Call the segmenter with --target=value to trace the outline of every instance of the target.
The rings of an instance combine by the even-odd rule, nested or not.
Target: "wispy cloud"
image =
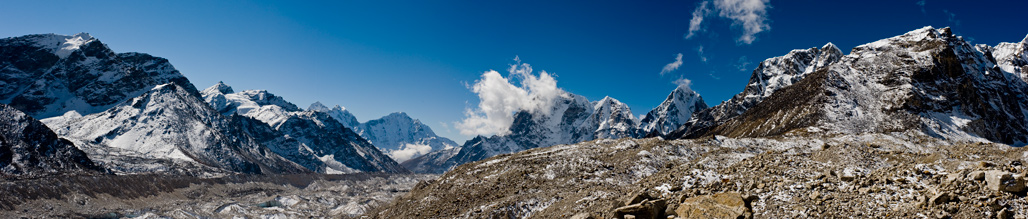
[[[564,92],[557,87],[555,78],[545,71],[541,71],[538,75],[533,74],[533,69],[528,63],[521,63],[520,58],[515,58],[515,64],[510,65],[508,69],[509,74],[506,78],[496,71],[490,70],[483,73],[481,77],[470,89],[479,96],[479,103],[476,109],[468,108],[465,112],[465,119],[453,125],[464,135],[481,135],[506,134],[513,120],[513,113],[523,110],[533,112],[540,111],[545,112],[549,110],[553,101]]]
[[[682,53],[678,53],[674,61],[665,65],[661,71],[660,74],[662,76],[673,71],[677,70],[683,63],[682,58],[683,58],[683,54]]]
[[[700,45],[701,46],[698,46],[696,50],[698,56],[702,62],[707,63],[708,61],[708,57],[705,55],[704,50],[704,46]]]
[[[690,21],[689,31],[685,38],[688,39],[692,38],[697,32],[701,32],[705,31],[702,25],[705,17],[709,16],[711,14],[711,10],[708,7],[710,1],[704,1],[699,4],[692,14],[692,17]]]
[[[673,82],[675,84],[680,88],[682,88],[688,90],[692,90],[691,87],[691,80],[683,77],[678,79]]]
[[[946,13],[947,19],[954,27],[959,26],[960,26],[960,20],[956,18],[956,14],[944,9],[943,11],[945,15]]]
[[[687,39],[692,38],[696,33],[705,31],[703,24],[706,19],[716,13],[718,17],[731,20],[733,27],[742,29],[742,33],[737,42],[743,44],[752,44],[756,39],[756,34],[770,29],[770,25],[768,24],[767,11],[770,7],[769,0],[709,0],[700,3],[693,12],[690,24],[689,31],[686,36]],[[712,8],[708,5],[714,4]]]
[[[919,6],[922,13],[922,14],[926,14],[925,8],[926,0],[921,0],[916,2],[916,4]]]
[[[749,70],[749,65],[752,64],[750,60],[745,56],[741,56],[738,60],[735,66],[739,71],[745,71]]]

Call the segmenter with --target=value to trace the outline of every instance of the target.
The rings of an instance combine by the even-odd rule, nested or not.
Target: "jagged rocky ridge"
[[[201,92],[207,103],[220,113],[227,115],[237,115],[250,118],[244,127],[272,149],[292,161],[303,165],[309,169],[325,173],[378,172],[403,173],[408,171],[349,128],[345,127],[328,113],[314,110],[303,110],[280,97],[263,90],[250,90],[235,92],[228,86],[221,82]]]
[[[121,173],[187,173],[193,175],[205,175],[212,171],[226,171],[244,173],[297,173],[307,170],[272,152],[249,136],[237,125],[208,106],[193,93],[174,83],[156,86],[150,91],[102,112],[81,116],[72,111],[63,116],[46,119],[46,123],[60,135],[71,139],[93,157],[100,160],[109,168]],[[187,166],[204,166],[196,170],[188,170]],[[175,163],[189,163],[184,166]],[[174,165],[160,165],[167,162]]]
[[[46,118],[61,115],[68,111],[75,111],[83,115],[102,111],[125,100],[139,95],[157,85],[174,82],[188,91],[196,93],[196,88],[165,59],[141,53],[115,53],[98,40],[86,33],[69,36],[51,34],[31,35],[0,39],[0,103],[7,104],[36,118]]]
[[[60,138],[42,123],[18,110],[0,103],[0,176],[5,178],[18,177],[35,177],[62,174],[102,174],[108,171],[94,163],[86,154],[77,148],[68,140]]]
[[[704,134],[711,128],[745,112],[777,91],[798,82],[814,71],[839,61],[843,54],[834,44],[829,43],[820,48],[813,48],[798,50],[794,50],[783,56],[770,58],[760,63],[753,73],[743,92],[739,93],[729,100],[710,108],[702,110],[697,113],[686,122],[673,128],[674,132],[664,133],[672,138],[692,138]]]
[[[1016,44],[1004,43],[994,48],[986,45],[972,45],[952,33],[949,28],[925,27],[902,35],[858,46],[848,55],[837,58],[816,59],[810,64],[795,66],[807,66],[802,79],[794,80],[794,85],[781,87],[762,86],[760,82],[769,75],[761,71],[796,53],[763,62],[754,75],[746,91],[725,103],[698,114],[694,120],[672,133],[670,137],[694,137],[708,135],[720,135],[744,137],[772,136],[792,132],[836,134],[877,133],[917,130],[931,136],[958,141],[990,141],[1021,146],[1028,141],[1028,87],[1023,77],[1023,70],[1014,66],[1024,62],[1025,41]],[[740,101],[760,90],[764,90],[762,101],[754,102]],[[772,71],[771,77],[787,77],[795,71]]]

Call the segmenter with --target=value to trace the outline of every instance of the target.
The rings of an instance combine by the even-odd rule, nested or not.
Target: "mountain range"
[[[139,53],[115,53],[87,33],[70,36],[47,34],[0,39],[0,103],[10,107],[3,111],[13,117],[4,128],[33,130],[48,139],[46,144],[31,145],[7,139],[0,155],[4,174],[51,172],[65,170],[127,174],[151,172],[207,176],[231,173],[287,173],[308,172],[331,173],[375,172],[406,173],[441,173],[462,164],[529,149],[601,139],[660,137],[667,139],[712,137],[833,136],[872,133],[900,133],[912,136],[925,136],[957,142],[993,142],[1024,146],[1028,140],[1028,39],[994,46],[973,45],[947,28],[924,27],[905,34],[857,46],[846,55],[833,44],[796,50],[760,62],[741,93],[711,108],[688,86],[677,86],[660,105],[638,120],[624,103],[608,96],[596,102],[561,89],[545,110],[518,110],[506,133],[491,136],[478,136],[461,145],[436,135],[428,126],[402,112],[361,123],[341,105],[330,108],[317,101],[305,110],[265,90],[236,91],[221,82],[200,92],[165,59]],[[57,150],[15,159],[13,151],[30,151],[41,145]],[[30,118],[42,118],[49,130],[40,129]]]
[[[86,169],[96,173],[111,172],[119,174],[155,173],[213,176],[234,173],[256,173],[267,174],[312,172],[333,173],[360,172],[383,172],[402,173],[409,172],[358,135],[337,122],[325,113],[302,110],[281,98],[266,92],[247,91],[236,94],[227,86],[216,85],[202,94],[165,59],[140,53],[115,53],[98,40],[84,33],[71,36],[44,34],[0,39],[0,99],[14,119],[6,127],[42,133],[40,139],[52,139],[52,143],[27,146],[11,137],[11,145],[5,144],[6,151],[18,152],[37,147],[54,148],[39,154],[52,157],[44,159],[30,153],[19,153],[4,164],[10,169],[7,173],[27,175],[64,169]],[[34,171],[31,166],[53,168]],[[45,132],[55,133],[52,137],[46,137]],[[41,122],[26,118],[44,118]]]

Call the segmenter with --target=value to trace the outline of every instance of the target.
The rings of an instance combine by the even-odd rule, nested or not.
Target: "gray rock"
[[[985,176],[985,172],[983,171],[972,171],[972,172],[968,174],[968,178],[979,181],[982,180],[984,180]]]
[[[571,219],[594,219],[595,217],[588,213],[579,213],[572,216]]]
[[[1023,176],[1017,175],[1012,174],[1012,173],[1000,170],[993,170],[985,172],[985,178],[987,185],[989,189],[997,191],[1014,192],[1020,192],[1025,190],[1025,188]]]

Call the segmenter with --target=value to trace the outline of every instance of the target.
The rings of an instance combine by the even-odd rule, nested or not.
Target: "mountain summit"
[[[723,135],[735,137],[755,137],[785,134],[846,134],[908,132],[956,141],[990,141],[1021,146],[1028,141],[1028,91],[1028,83],[1023,79],[1024,71],[1016,66],[1025,63],[1024,43],[1005,43],[994,47],[970,44],[947,28],[924,27],[901,35],[858,46],[848,55],[838,56],[835,49],[812,50],[791,52],[786,56],[767,60],[758,67],[745,91],[732,99],[701,113],[674,133],[671,137],[692,137],[708,135]]]
[[[45,118],[62,115],[68,111],[75,111],[82,115],[103,111],[125,100],[142,94],[155,86],[173,82],[181,86],[188,92],[197,93],[196,88],[165,59],[141,53],[115,53],[100,41],[85,33],[70,36],[51,34],[31,35],[0,39],[0,67],[0,78],[4,79],[0,87],[0,103],[7,104],[36,118]]]

